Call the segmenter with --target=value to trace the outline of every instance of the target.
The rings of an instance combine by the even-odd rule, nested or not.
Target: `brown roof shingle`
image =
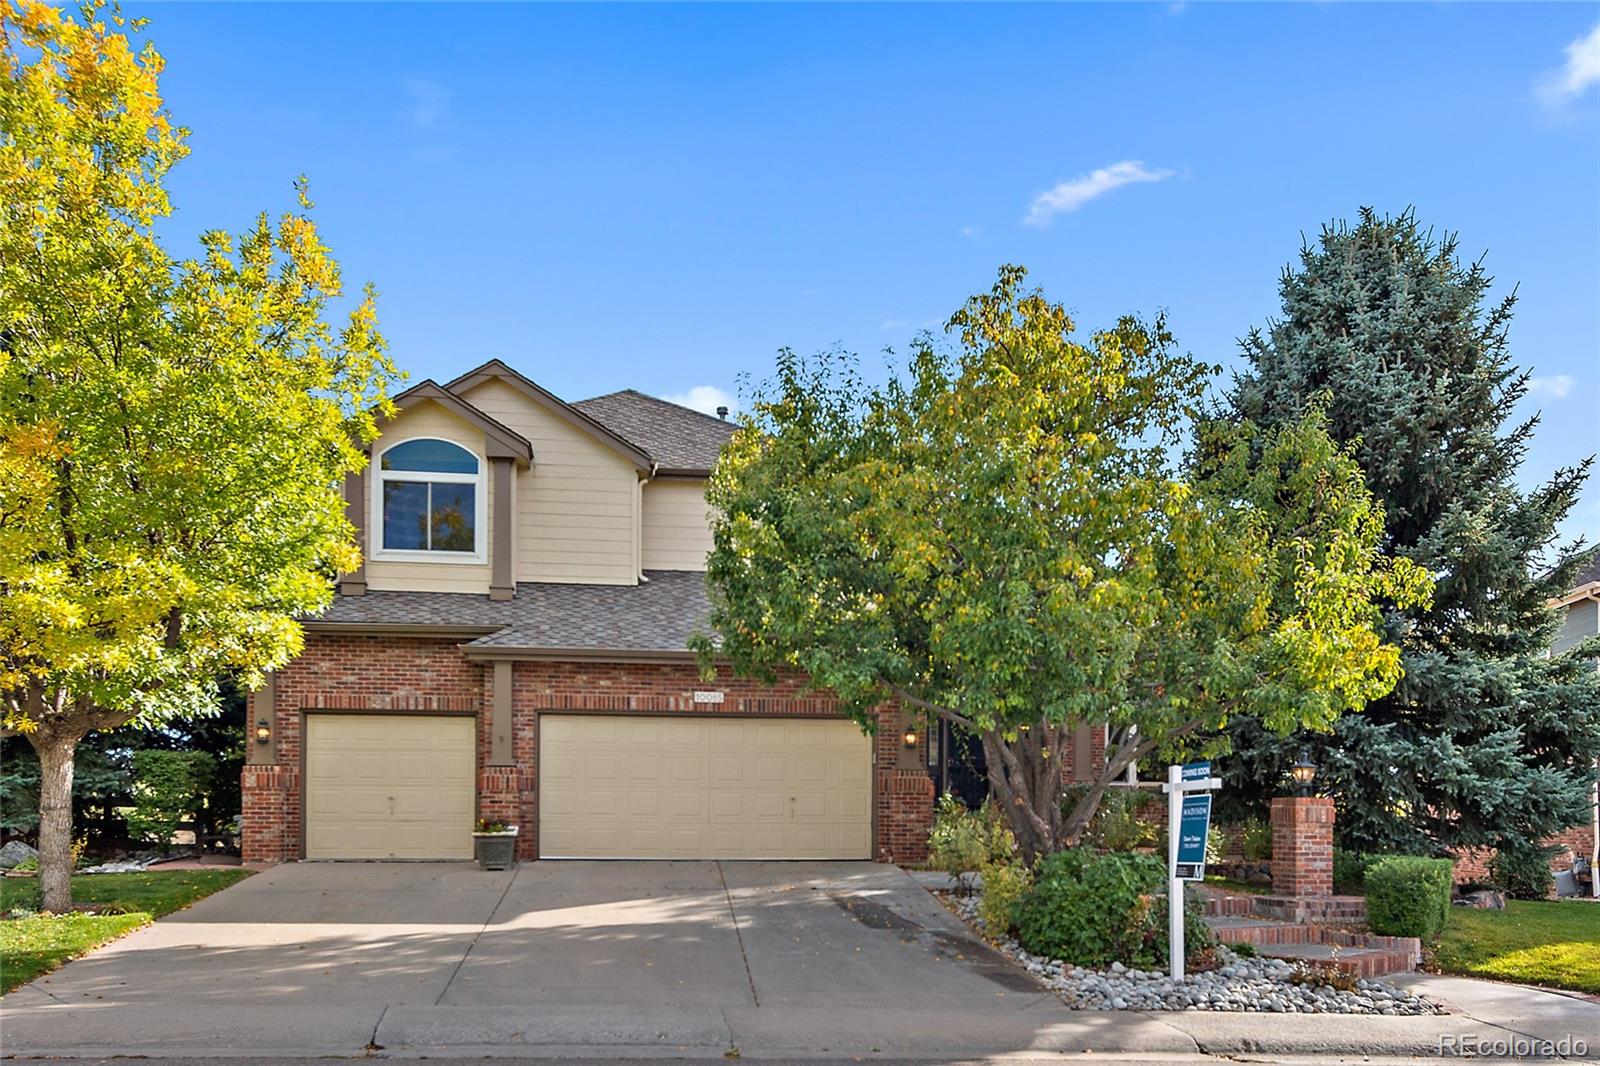
[[[574,402],[572,406],[644,451],[657,461],[664,473],[707,473],[715,464],[722,448],[737,429],[737,424],[629,389]]]

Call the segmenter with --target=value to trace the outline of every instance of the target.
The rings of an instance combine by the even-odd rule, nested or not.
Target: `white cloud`
[[[1550,376],[1535,376],[1528,380],[1528,391],[1531,396],[1549,399],[1562,399],[1569,395],[1578,383],[1572,375],[1559,374]]]
[[[728,392],[714,385],[696,385],[683,392],[665,395],[661,398],[669,402],[688,407],[709,415],[716,415],[718,406],[727,407],[730,412],[738,410],[736,401]]]
[[[880,329],[885,330],[892,330],[904,328],[910,325],[910,320],[899,318],[888,318],[880,323]]]
[[[450,89],[440,83],[420,78],[406,78],[403,84],[410,99],[409,116],[413,124],[419,128],[430,128],[438,124],[445,116],[452,93]]]
[[[1555,104],[1575,98],[1591,86],[1600,82],[1600,21],[1587,34],[1569,43],[1565,48],[1566,60],[1560,69],[1547,72],[1540,85],[1540,91],[1547,102]]]
[[[1171,170],[1150,170],[1140,161],[1120,161],[1069,181],[1062,182],[1036,197],[1024,222],[1030,226],[1045,227],[1057,213],[1074,211],[1086,203],[1127,184],[1162,181],[1174,175]]]
[[[961,236],[969,239],[973,239],[980,235],[982,231],[980,227],[971,225],[960,227],[959,232]]]

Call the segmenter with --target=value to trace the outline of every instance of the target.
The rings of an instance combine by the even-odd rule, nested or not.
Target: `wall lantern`
[[[271,731],[269,723],[266,718],[262,718],[257,721],[255,729],[255,739],[258,744],[264,745],[270,742],[271,736]]]
[[[905,731],[903,737],[904,746],[908,749],[912,749],[916,747],[918,739],[918,733],[914,727],[908,727]]]
[[[1296,786],[1297,795],[1304,797],[1310,797],[1312,783],[1316,775],[1316,767],[1310,760],[1306,751],[1302,749],[1297,760],[1290,768],[1290,774]]]

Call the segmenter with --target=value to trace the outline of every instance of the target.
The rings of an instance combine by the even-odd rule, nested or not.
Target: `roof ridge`
[[[677,402],[630,387],[575,402],[585,403],[623,395],[631,395],[695,415],[718,425],[734,425],[725,418],[707,413]]]

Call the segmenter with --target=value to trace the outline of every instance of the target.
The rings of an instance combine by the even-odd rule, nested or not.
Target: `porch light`
[[[1302,797],[1307,797],[1311,795],[1311,786],[1316,774],[1316,767],[1310,760],[1306,750],[1302,749],[1297,760],[1290,768],[1290,774],[1296,786],[1297,794]]]
[[[258,744],[266,745],[270,740],[271,736],[271,731],[269,723],[266,718],[259,718],[256,724],[255,731],[255,739]]]
[[[905,731],[903,737],[904,746],[909,749],[915,748],[918,740],[918,735],[915,727],[908,727]]]

